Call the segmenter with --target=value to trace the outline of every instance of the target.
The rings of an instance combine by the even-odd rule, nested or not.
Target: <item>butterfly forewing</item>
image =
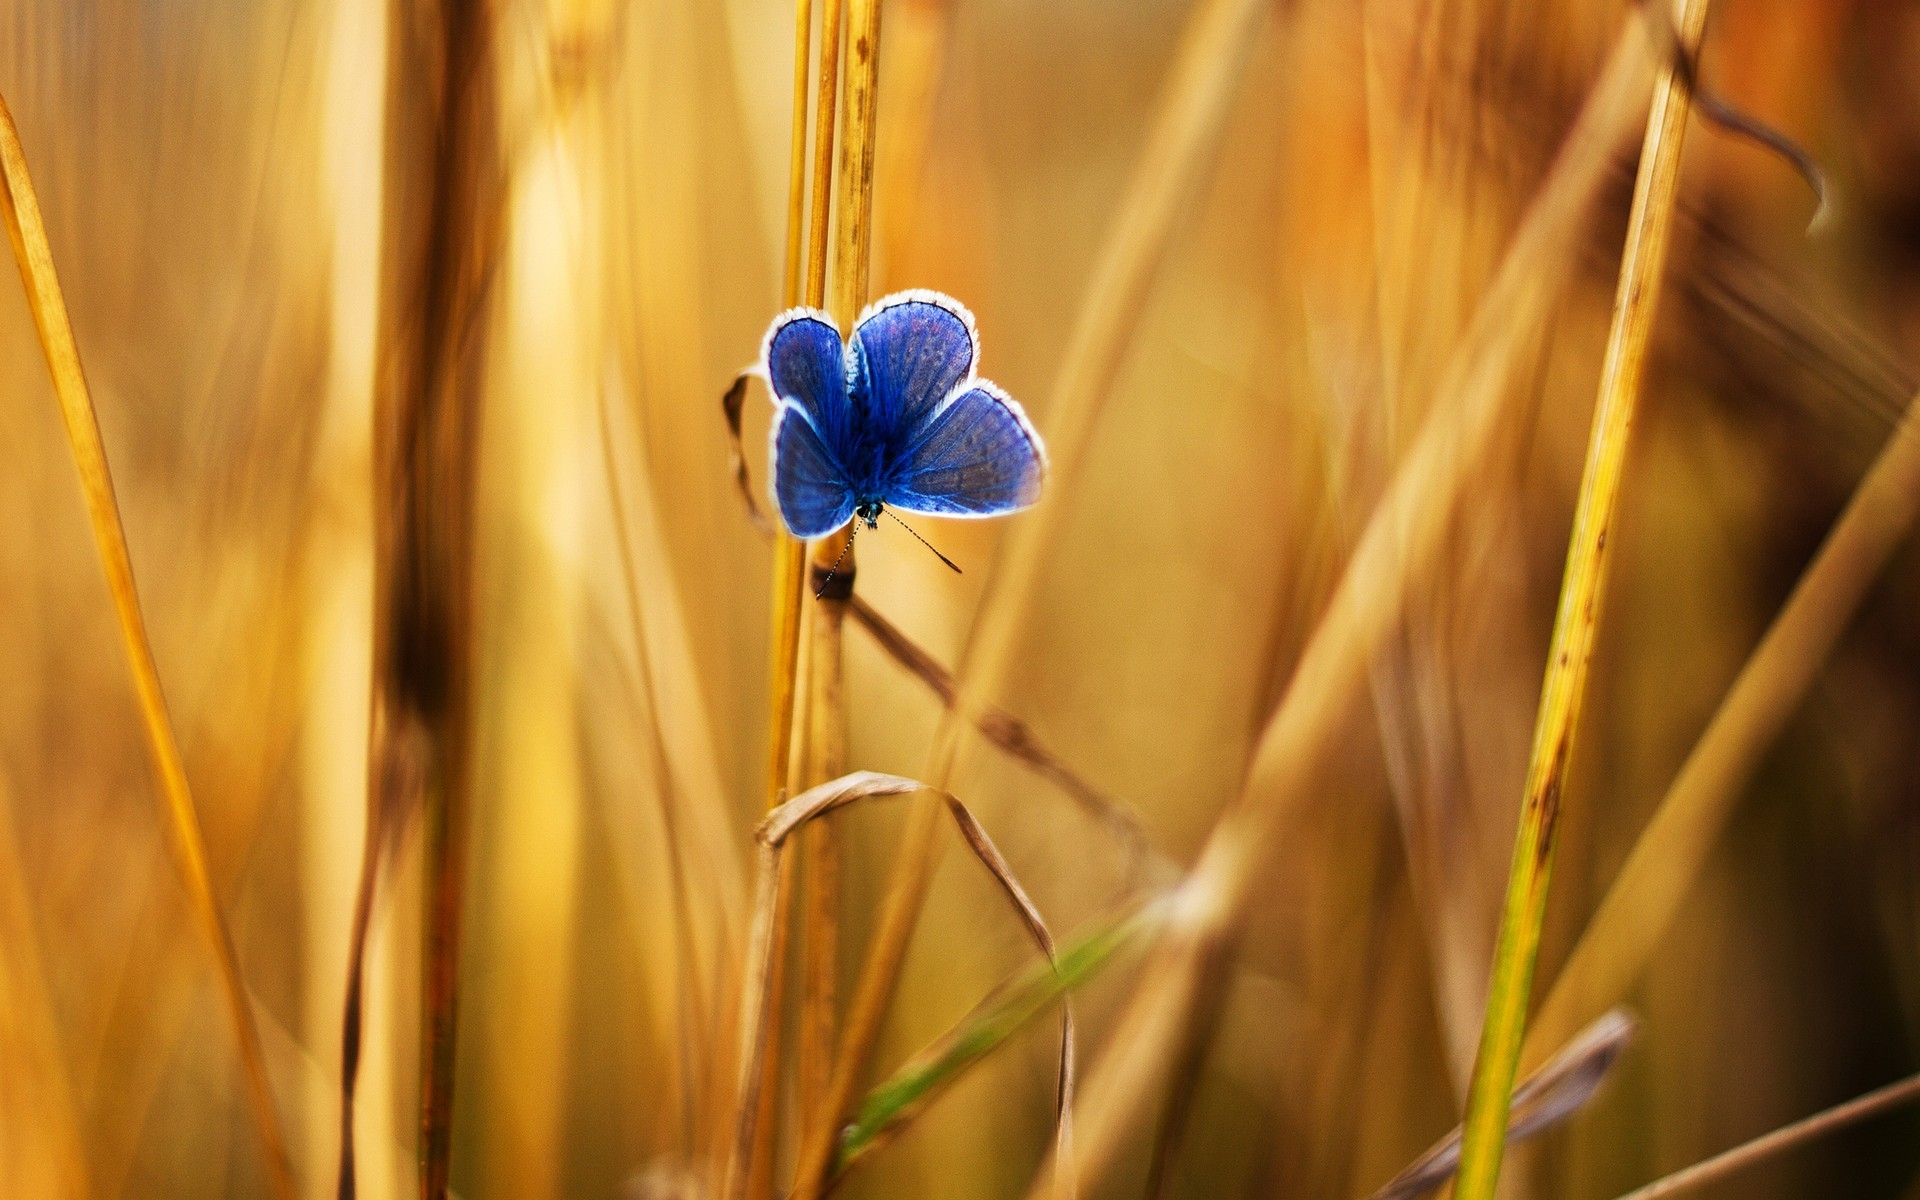
[[[852,416],[848,400],[846,356],[840,334],[823,312],[795,308],[777,319],[767,335],[763,354],[769,385],[777,398],[799,404],[813,421],[816,430],[831,443],[843,439],[850,431]]]
[[[956,302],[937,293],[920,291],[896,294],[875,304],[855,328],[856,376],[863,388],[866,408],[862,416],[882,439],[910,436],[957,386],[971,377],[977,357],[977,339],[970,314]]]

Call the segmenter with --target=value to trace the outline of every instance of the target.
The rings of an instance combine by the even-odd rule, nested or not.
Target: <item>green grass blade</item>
[[[1044,961],[1036,962],[1007,981],[955,1027],[867,1094],[851,1122],[841,1133],[834,1173],[837,1177],[885,1143],[965,1073],[1046,1012],[1055,1001],[1090,978],[1161,919],[1164,907],[1158,903],[1101,921],[1060,948],[1057,970]]]

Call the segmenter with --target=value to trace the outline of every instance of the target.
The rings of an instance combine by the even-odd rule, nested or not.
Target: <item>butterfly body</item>
[[[886,297],[866,310],[845,342],[829,316],[814,309],[794,309],[777,317],[764,340],[761,366],[778,401],[770,440],[772,489],[784,523],[797,538],[821,537],[857,518],[872,528],[888,505],[906,511],[958,517],[984,517],[1015,511],[1036,502],[1045,468],[1044,447],[1020,406],[992,383],[977,377],[978,341],[971,316],[955,301],[938,293],[917,290]]]

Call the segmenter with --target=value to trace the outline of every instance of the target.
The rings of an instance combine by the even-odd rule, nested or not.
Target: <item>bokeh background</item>
[[[492,294],[477,521],[475,822],[462,1010],[455,1188],[463,1197],[660,1196],[712,1137],[698,1080],[731,1037],[718,996],[740,951],[765,757],[770,552],[734,495],[718,398],[780,305],[793,28],[784,0],[499,0],[496,25],[507,230]],[[346,937],[365,824],[372,573],[371,448],[390,15],[383,0],[10,0],[0,17],[0,87],[22,130],[102,420],[159,660],[306,1194],[331,1196]],[[1018,671],[998,697],[1082,775],[1135,807],[1169,864],[1188,864],[1241,784],[1252,746],[1586,92],[1617,39],[1659,40],[1625,4],[1478,0],[1244,3],[1225,120],[1195,160],[1086,457],[1019,625]],[[1909,401],[1920,345],[1920,10],[1891,0],[1721,0],[1701,64],[1715,91],[1804,145],[1833,177],[1834,220],[1810,237],[1811,194],[1780,159],[1696,123],[1618,530],[1618,554],[1563,832],[1540,978],[1545,989],[1747,655]],[[1353,1197],[1374,1189],[1459,1117],[1631,192],[1635,137],[1565,255],[1574,277],[1527,345],[1508,419],[1306,801],[1292,806],[1246,932],[1167,1195]],[[48,379],[20,289],[5,284],[0,308],[0,1191],[9,1196],[254,1197],[265,1185],[228,1024],[168,853],[133,699]],[[1915,1069],[1920,997],[1920,558],[1899,549],[1757,772],[1630,995],[1644,1029],[1595,1103],[1511,1161],[1509,1196],[1604,1197]],[[1063,358],[1184,33],[1203,0],[888,0],[882,34],[874,290],[943,289],[978,315],[986,373],[1024,401],[1044,434]],[[1054,1041],[1042,1025],[987,1062],[847,1183],[848,1197],[1020,1196],[1050,1142]],[[1105,910],[1127,866],[1105,829],[1025,767],[976,746],[955,781],[1057,930]],[[376,914],[361,1133],[363,1195],[411,1192],[420,926],[416,836]],[[926,1044],[1032,953],[986,877],[956,852],[938,873],[878,1055],[889,1066]],[[957,661],[1010,520],[925,526],[960,577],[896,532],[861,541],[860,591],[939,658]],[[1723,1196],[1920,1197],[1916,1118],[1906,1113],[1838,1135],[1724,1184]],[[939,713],[935,697],[855,631],[846,651],[852,765],[917,774]],[[901,827],[898,811],[846,815],[849,979]],[[1138,966],[1117,961],[1082,994],[1085,1045],[1095,1056]],[[1097,1195],[1139,1195],[1152,1128]],[[767,398],[748,400],[749,463],[759,472]],[[676,936],[675,878],[698,937]]]

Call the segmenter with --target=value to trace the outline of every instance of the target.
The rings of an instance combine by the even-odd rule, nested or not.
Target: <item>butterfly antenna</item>
[[[820,586],[816,593],[816,601],[822,597],[832,579],[850,551],[858,531],[859,522],[856,518],[849,525],[850,532],[845,545],[826,575],[821,581]]]
[[[958,565],[948,558],[888,508],[885,512],[919,541],[943,563],[956,573],[963,573]]]

